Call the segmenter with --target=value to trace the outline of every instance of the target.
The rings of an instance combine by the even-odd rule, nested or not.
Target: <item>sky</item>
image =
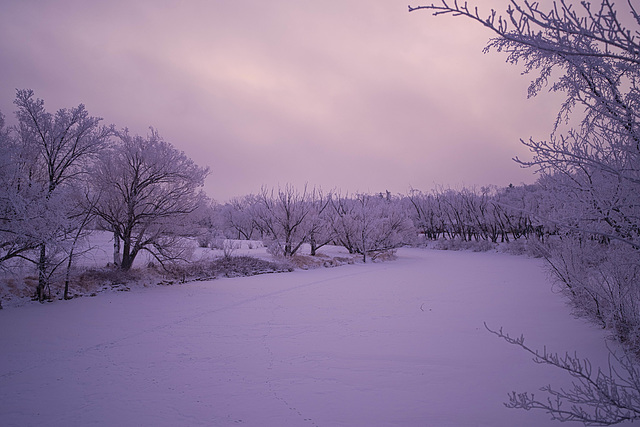
[[[407,3],[389,0],[294,0],[246,1],[198,0],[184,1],[158,0],[91,2],[80,0],[0,0],[0,111],[13,122],[15,89],[31,88],[50,111],[84,104],[91,115],[102,117],[104,122],[144,135],[152,125],[163,138],[211,171],[204,189],[217,202],[285,184],[319,186],[326,191],[407,193],[411,188],[427,191],[438,186],[452,187],[530,183],[535,180],[534,170],[521,168],[512,157],[531,158],[519,139],[548,137],[559,106],[559,98],[546,94],[527,100],[528,75],[521,75],[522,68],[505,63],[504,53],[481,53],[492,33],[474,22],[449,16],[434,17],[427,11],[408,12]],[[484,15],[493,7],[504,11],[505,0],[477,1]]]

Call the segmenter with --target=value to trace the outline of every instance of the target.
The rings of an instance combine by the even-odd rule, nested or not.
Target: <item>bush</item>
[[[196,238],[197,243],[200,248],[208,248],[211,244],[213,240],[213,235],[212,233],[207,231],[208,232],[202,232],[204,233],[198,235]]]
[[[281,243],[279,241],[275,240],[268,240],[263,242],[266,247],[268,253],[274,257],[277,258],[282,258],[285,256],[285,252],[283,247]]]

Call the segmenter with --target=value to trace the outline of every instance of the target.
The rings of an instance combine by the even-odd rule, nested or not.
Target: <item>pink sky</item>
[[[79,0],[37,1],[4,0],[0,20],[0,110],[12,121],[15,88],[32,88],[50,110],[84,103],[91,114],[142,135],[152,124],[162,136],[211,171],[205,190],[218,202],[257,191],[263,186],[316,184],[327,190],[405,193],[412,187],[428,191],[438,184],[450,187],[533,182],[533,170],[523,170],[510,159],[515,156],[529,157],[519,138],[546,138],[558,108],[558,100],[549,95],[526,100],[529,77],[520,75],[521,68],[506,64],[504,54],[481,52],[491,34],[480,26],[460,18],[431,16],[428,12],[407,12],[407,2],[358,0],[301,1],[297,0],[249,1],[173,1],[167,0],[88,2]],[[491,6],[503,8],[504,0],[482,1],[481,9],[488,13]]]

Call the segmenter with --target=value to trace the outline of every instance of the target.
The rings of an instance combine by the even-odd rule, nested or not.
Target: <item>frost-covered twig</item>
[[[562,356],[548,351],[545,346],[542,351],[533,349],[524,344],[524,336],[515,338],[504,332],[502,328],[497,331],[490,329],[485,322],[485,326],[488,331],[510,343],[520,347],[532,355],[535,363],[551,365],[570,374],[575,380],[569,389],[561,388],[557,389],[550,385],[540,388],[549,395],[546,400],[538,400],[533,393],[525,392],[521,393],[513,392],[509,393],[509,402],[504,404],[509,408],[529,409],[541,409],[550,414],[553,420],[582,422],[586,425],[612,425],[627,421],[640,419],[640,370],[632,356],[626,353],[620,356],[608,347],[610,354],[608,366],[605,372],[599,368],[594,372],[590,360],[566,353]]]

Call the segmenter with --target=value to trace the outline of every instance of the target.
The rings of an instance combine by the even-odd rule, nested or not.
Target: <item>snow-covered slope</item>
[[[554,426],[547,414],[506,409],[503,405],[509,390],[532,391],[547,384],[562,385],[571,381],[556,370],[534,364],[526,353],[488,333],[482,323],[517,335],[524,334],[529,345],[561,352],[576,350],[597,364],[607,362],[602,330],[572,317],[561,296],[555,295],[539,260],[502,254],[400,249],[397,261],[194,283],[170,287],[138,288],[126,293],[108,293],[40,306],[35,304],[0,311],[0,423],[5,426],[233,426],[494,426]]]

